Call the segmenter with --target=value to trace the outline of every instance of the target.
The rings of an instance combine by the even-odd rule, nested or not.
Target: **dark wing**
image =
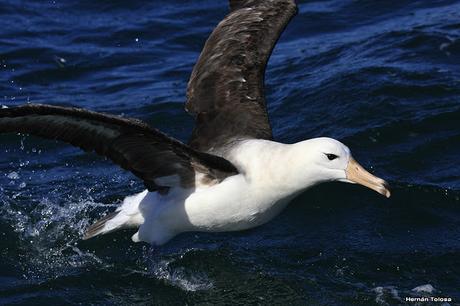
[[[219,182],[224,178],[237,172],[232,164],[223,158],[195,151],[188,146],[150,127],[144,122],[134,119],[127,119],[116,116],[98,113],[76,108],[29,104],[24,106],[0,109],[0,133],[16,132],[25,133],[50,139],[60,140],[81,148],[86,151],[94,151],[100,155],[105,156],[123,168],[130,171],[142,180],[150,191],[163,190],[174,185],[180,185],[184,187],[193,187],[195,183],[195,171],[203,173],[205,180]]]
[[[217,153],[224,147],[235,140],[251,138],[272,139],[272,134],[265,105],[264,90],[264,77],[266,65],[273,48],[282,32],[289,21],[297,12],[295,0],[230,0],[231,11],[218,25],[210,35],[195,66],[188,84],[186,110],[196,116],[196,125],[189,144],[197,150]]]

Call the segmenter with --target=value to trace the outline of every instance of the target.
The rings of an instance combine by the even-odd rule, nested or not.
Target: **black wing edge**
[[[197,151],[139,120],[101,113],[73,107],[67,107],[39,104],[28,104],[23,106],[0,108],[0,133],[22,133],[67,142],[86,151],[93,151],[110,159],[124,169],[130,171],[135,175],[143,180],[149,191],[158,191],[171,186],[159,186],[154,180],[159,177],[178,173],[189,184],[194,182],[194,174],[197,169],[217,180],[221,180],[238,172],[230,162],[220,157]]]

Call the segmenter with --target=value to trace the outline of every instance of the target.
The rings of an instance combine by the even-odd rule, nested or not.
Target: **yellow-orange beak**
[[[347,167],[345,171],[347,178],[350,182],[360,184],[369,188],[389,198],[391,194],[390,192],[388,183],[384,180],[377,177],[371,174],[367,171],[358,163],[357,163],[351,156]]]

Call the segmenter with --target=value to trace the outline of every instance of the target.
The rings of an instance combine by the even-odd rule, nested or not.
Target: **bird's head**
[[[332,181],[338,181],[363,185],[387,197],[390,197],[389,185],[383,180],[371,174],[362,167],[352,156],[348,147],[335,139],[322,137],[323,138],[316,138],[304,141],[294,144],[293,156],[290,157],[301,163],[302,167],[297,167],[296,177],[305,185],[310,186],[318,183]]]

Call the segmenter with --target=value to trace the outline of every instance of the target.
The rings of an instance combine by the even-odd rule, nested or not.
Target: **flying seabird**
[[[116,210],[87,229],[84,239],[124,228],[139,228],[131,239],[161,246],[180,233],[192,231],[216,232],[244,230],[258,226],[272,219],[298,194],[319,183],[337,181],[362,184],[389,198],[390,192],[385,181],[369,173],[354,160],[347,146],[336,140],[329,138],[317,138],[289,144],[273,141],[264,95],[264,77],[266,65],[276,41],[297,10],[295,0],[230,0],[230,12],[217,26],[207,40],[192,73],[188,85],[185,109],[196,118],[196,123],[189,143],[185,144],[164,134],[141,121],[77,108],[35,104],[0,109],[0,133],[23,133],[63,141],[106,157],[144,181],[147,190],[126,198]]]

